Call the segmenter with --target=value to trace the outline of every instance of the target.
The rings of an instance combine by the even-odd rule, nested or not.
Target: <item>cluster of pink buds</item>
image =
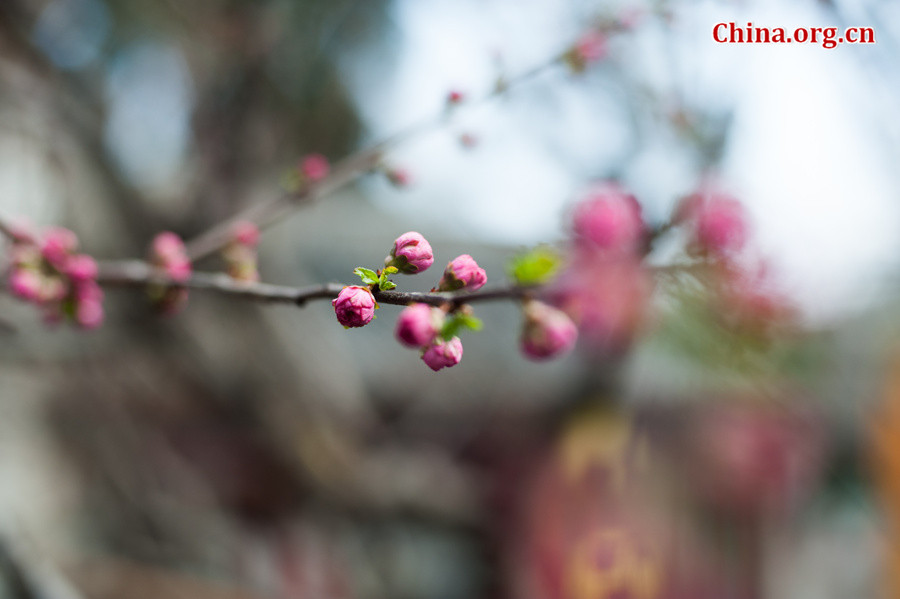
[[[161,270],[168,278],[177,283],[186,282],[192,276],[192,266],[182,239],[173,232],[161,232],[152,240],[150,251],[149,262]],[[177,286],[153,284],[149,287],[148,291],[151,301],[162,313],[170,315],[179,312],[187,303],[188,293],[186,288]]]
[[[360,267],[354,271],[365,285],[344,286],[332,303],[338,322],[346,328],[363,327],[374,319],[377,306],[374,290],[387,291],[397,286],[387,278],[396,273],[412,275],[424,272],[434,263],[433,250],[428,241],[418,232],[410,231],[396,238],[389,255],[385,258],[383,270],[375,271]],[[480,323],[465,307],[449,314],[444,310],[420,303],[414,303],[402,310],[398,319],[395,332],[397,339],[406,346],[421,349],[421,359],[434,371],[459,364],[463,353],[462,342],[454,333],[461,328],[480,328]],[[487,276],[470,255],[464,254],[449,262],[438,285],[439,291],[477,290],[485,284]]]
[[[237,281],[254,282],[259,280],[257,248],[259,241],[260,233],[258,228],[253,222],[241,221],[234,225],[231,240],[222,252],[226,263],[226,271],[229,276]]]
[[[418,348],[422,350],[421,358],[432,370],[437,371],[446,367],[452,367],[461,361],[463,350],[461,340],[455,336],[445,339],[440,335],[446,320],[446,313],[442,310],[422,303],[414,303],[402,310],[396,324],[395,335],[400,342],[409,347]]]
[[[97,282],[98,268],[94,259],[88,255],[76,253],[78,241],[74,233],[65,228],[50,228],[39,239],[23,231],[13,240],[12,257],[9,273],[9,288],[15,296],[40,306],[48,322],[58,322],[68,317],[80,326],[89,329],[98,327],[104,320],[103,293]]]
[[[573,244],[567,268],[561,275],[549,300],[574,320],[582,336],[596,349],[606,351],[622,349],[631,339],[641,322],[649,296],[650,280],[641,260],[643,250],[647,240],[647,228],[642,218],[640,205],[636,198],[615,182],[605,182],[592,187],[574,209],[572,222]]]
[[[688,234],[688,254],[705,260],[711,274],[713,309],[720,320],[733,330],[769,337],[777,331],[783,334],[791,329],[797,315],[789,299],[779,289],[770,266],[765,260],[748,251],[751,234],[748,213],[741,202],[710,181],[706,181],[692,194],[683,199],[675,211],[673,222],[684,227]]]

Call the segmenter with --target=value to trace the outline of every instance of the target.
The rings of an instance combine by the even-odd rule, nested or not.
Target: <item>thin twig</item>
[[[430,117],[337,162],[328,177],[315,184],[306,186],[295,192],[282,194],[279,198],[252,205],[235,216],[215,226],[186,243],[187,253],[190,259],[194,261],[216,252],[230,241],[234,224],[240,221],[250,221],[263,228],[275,223],[299,206],[315,202],[378,167],[386,151],[406,141],[444,124],[449,116],[446,110],[440,114]],[[504,79],[489,92],[477,99],[466,101],[464,106],[473,107],[487,102],[559,64],[563,61],[565,54],[560,54],[549,61],[532,68],[511,79]]]

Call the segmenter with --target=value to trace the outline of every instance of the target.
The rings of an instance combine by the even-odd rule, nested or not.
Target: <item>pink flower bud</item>
[[[606,56],[607,52],[607,39],[605,35],[598,31],[593,30],[584,34],[568,51],[564,57],[569,66],[576,72],[580,72],[584,70],[588,64],[600,60]]]
[[[592,190],[587,198],[576,206],[573,215],[573,230],[579,242],[607,252],[630,252],[636,248],[645,232],[645,228],[641,216],[641,208],[635,197],[614,184],[604,184]]]
[[[463,254],[451,261],[445,269],[444,273],[439,283],[439,291],[454,291],[464,288],[471,291],[479,289],[486,283],[487,279],[486,272],[481,268],[469,254]]]
[[[398,318],[395,331],[395,335],[400,342],[410,347],[423,347],[429,345],[441,328],[444,317],[444,311],[425,304],[415,303],[403,309]]]
[[[162,232],[155,237],[152,243],[152,262],[162,268],[168,277],[177,282],[183,282],[189,279],[192,273],[192,265],[187,255],[183,241],[176,234],[169,232]]]
[[[459,143],[466,149],[472,149],[478,145],[479,141],[478,137],[474,134],[469,132],[465,132],[460,135],[459,139]]]
[[[79,302],[78,303],[75,310],[75,319],[78,325],[86,329],[94,329],[98,327],[102,324],[104,317],[104,310],[101,302],[96,300],[88,300]]]
[[[445,341],[442,339],[437,339],[423,351],[422,359],[434,372],[446,367],[451,367],[459,363],[463,354],[463,349],[461,341],[458,337],[453,337],[450,341]]]
[[[98,272],[98,267],[96,261],[91,256],[83,254],[71,255],[66,261],[64,272],[73,282],[82,282],[96,279]]]
[[[581,60],[587,63],[602,59],[607,54],[607,41],[606,36],[597,31],[590,31],[585,34],[576,42],[574,51]]]
[[[259,275],[257,267],[257,251],[250,246],[235,243],[227,247],[223,253],[226,263],[226,272],[232,278],[239,281],[254,282],[259,280]]]
[[[740,251],[745,246],[748,235],[748,227],[746,214],[742,204],[737,200],[725,195],[718,194],[708,196],[696,206],[694,217],[695,221],[695,240],[701,248],[720,256],[725,256]]]
[[[412,178],[410,174],[406,169],[398,168],[392,168],[387,171],[386,175],[391,184],[399,188],[403,188],[408,186],[411,184]]]
[[[99,285],[93,280],[88,281],[76,284],[73,288],[73,297],[77,303],[88,302],[98,302],[102,301],[104,294]]]
[[[322,155],[317,153],[313,153],[305,156],[300,163],[299,169],[304,178],[309,182],[317,182],[327,177],[330,169],[328,160]]]
[[[73,232],[67,229],[59,227],[53,227],[45,230],[41,246],[41,252],[44,258],[53,266],[58,269],[62,269],[68,256],[77,248],[78,244],[77,238]]]
[[[15,296],[27,301],[35,301],[39,298],[42,282],[40,275],[36,272],[32,270],[21,268],[15,268],[10,272],[9,281],[9,286],[11,291]]]
[[[260,233],[256,224],[248,221],[241,221],[236,223],[233,229],[234,240],[239,244],[249,247],[254,248],[258,245]]]
[[[456,105],[461,103],[465,100],[465,96],[462,91],[456,90],[452,90],[448,93],[447,100],[448,105]]]
[[[394,266],[403,274],[414,274],[422,272],[431,266],[434,260],[431,246],[423,236],[416,232],[407,232],[396,239],[390,254],[385,260],[385,266]]]
[[[187,281],[191,277],[192,271],[192,266],[189,260],[185,258],[178,258],[168,262],[164,266],[165,274],[174,281],[179,282]]]
[[[173,232],[160,232],[154,239],[152,243],[152,253],[154,254],[155,262],[166,262],[182,258],[185,254],[185,246],[181,238]]]
[[[371,292],[367,287],[357,286],[346,286],[332,302],[338,322],[348,328],[361,327],[367,324],[374,318],[375,300]]]
[[[540,302],[532,301],[525,306],[525,324],[521,340],[521,347],[527,357],[537,360],[549,359],[568,351],[573,347],[578,335],[575,323],[563,312]]]

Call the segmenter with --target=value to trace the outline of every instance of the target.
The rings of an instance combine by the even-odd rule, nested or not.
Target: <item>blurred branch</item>
[[[83,599],[81,592],[65,577],[61,571],[46,558],[37,556],[33,550],[26,551],[22,543],[15,543],[11,536],[0,535],[0,576],[6,578],[13,599]]]

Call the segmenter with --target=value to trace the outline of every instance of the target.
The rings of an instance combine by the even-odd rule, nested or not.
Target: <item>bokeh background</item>
[[[614,178],[637,195],[649,226],[662,227],[681,198],[712,177],[745,203],[754,228],[753,247],[792,313],[787,335],[723,326],[715,305],[699,300],[694,284],[677,278],[656,290],[642,325],[614,350],[585,347],[553,363],[529,363],[517,349],[522,316],[513,302],[478,305],[485,330],[468,336],[461,365],[435,374],[393,340],[393,305],[368,328],[344,331],[326,301],[303,307],[265,306],[196,291],[185,311],[166,319],[153,313],[140,289],[109,290],[105,327],[92,333],[45,326],[33,308],[0,294],[0,597],[538,598],[579,599],[679,597],[897,597],[900,565],[900,361],[897,308],[900,99],[900,4],[874,0],[719,1],[485,0],[206,0],[1,0],[0,5],[0,215],[71,227],[89,253],[103,259],[139,258],[156,232],[169,229],[188,239],[255,203],[277,196],[300,156],[317,151],[334,161],[424,121],[433,124],[387,152],[385,163],[409,171],[412,184],[400,190],[376,172],[283,219],[264,233],[259,254],[263,281],[288,285],[351,280],[355,266],[377,266],[398,234],[415,229],[430,239],[438,265],[467,252],[500,284],[511,256],[532,244],[565,242],[572,208],[592,182]],[[723,45],[712,42],[712,25],[731,21],[771,27],[874,27],[874,45]],[[554,59],[598,21],[628,24],[608,39],[608,55],[579,74],[561,64],[519,81],[519,76]],[[677,230],[654,246],[647,262],[664,266],[683,258]],[[449,90],[479,99],[502,81],[518,81],[508,92],[446,111]],[[425,291],[437,282],[424,276],[402,280],[404,288]],[[208,257],[197,268],[216,271],[222,263]]]

